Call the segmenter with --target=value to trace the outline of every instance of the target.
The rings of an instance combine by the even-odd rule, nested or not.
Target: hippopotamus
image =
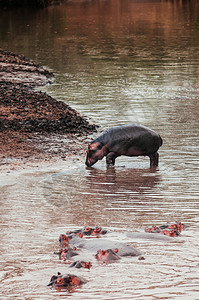
[[[175,237],[180,235],[180,234],[177,230],[171,229],[163,229],[161,232],[161,234],[166,235],[170,237]]]
[[[184,226],[181,222],[177,223],[168,223],[164,225],[158,226],[160,227],[156,226],[146,227],[145,230],[145,232],[154,234],[159,233],[172,237],[174,237],[179,236],[181,231]]]
[[[78,255],[79,254],[72,249],[73,248],[68,247],[67,248],[61,249],[59,253],[57,254],[59,254],[59,258],[65,260],[66,260],[74,256]]]
[[[118,250],[117,248],[114,250],[110,249],[104,250],[99,249],[96,254],[95,257],[98,260],[104,262],[111,262],[116,260],[120,260],[121,259],[119,255],[117,255]]]
[[[53,285],[59,287],[63,287],[78,286],[83,284],[87,282],[86,280],[82,278],[72,274],[62,275],[58,271],[58,274],[52,276],[48,285],[49,286]]]
[[[82,248],[95,253],[99,250],[97,249],[116,249],[117,247],[118,251],[117,254],[120,256],[140,256],[141,254],[141,252],[140,251],[125,243],[112,241],[111,240],[99,238],[100,239],[83,239],[75,235],[76,236],[72,236],[70,240],[70,244],[79,248]]]
[[[122,155],[129,156],[148,156],[150,159],[150,167],[152,168],[158,166],[159,157],[158,150],[163,143],[162,139],[159,134],[152,130],[144,126],[133,124],[131,125],[117,126],[109,129],[104,133],[95,139],[89,144],[87,152],[86,160],[85,164],[89,167],[93,165],[99,160],[106,156],[106,163],[108,167],[114,166],[116,158]]]
[[[102,228],[97,226],[93,228],[87,226],[82,229],[78,229],[73,231],[69,231],[65,233],[70,235],[75,234],[81,237],[84,235],[89,236],[99,236],[101,234],[103,235],[107,233],[107,230],[103,229]]]
[[[152,225],[154,226],[147,227],[145,228],[145,232],[156,233],[160,233],[161,231],[161,230],[158,226]]]
[[[150,232],[129,232],[127,233],[127,237],[132,239],[133,240],[137,239],[144,240],[151,240],[167,242],[172,241],[171,237],[163,234],[162,232],[162,235],[160,230],[159,233],[161,234],[154,233],[156,232],[152,232],[148,231]]]
[[[75,261],[70,264],[70,267],[80,268],[84,268],[89,269],[92,267],[92,263],[90,261],[88,262],[77,260],[79,261]]]
[[[167,228],[169,229],[173,229],[179,232],[180,232],[186,228],[186,226],[180,222],[169,222],[167,223],[158,227],[161,229],[165,229]]]
[[[166,235],[172,237],[179,236],[181,231],[186,228],[186,226],[180,222],[169,222],[163,225],[157,226],[146,227],[145,229],[145,232],[154,233],[163,233],[161,234]]]
[[[67,236],[64,234],[60,234],[59,238],[60,248],[61,249],[67,247],[68,247],[69,240],[68,236]]]

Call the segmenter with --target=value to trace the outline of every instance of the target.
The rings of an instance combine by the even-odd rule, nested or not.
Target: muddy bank
[[[21,163],[28,161],[42,159],[46,160],[64,158],[72,153],[79,154],[86,149],[86,136],[96,130],[96,126],[89,123],[87,119],[69,106],[63,102],[54,99],[45,93],[33,90],[35,86],[39,86],[53,82],[53,74],[36,64],[22,56],[0,50],[0,163],[1,167],[17,161]]]
[[[6,7],[15,6],[29,6],[44,7],[53,4],[58,4],[62,1],[60,0],[0,0],[0,6]]]

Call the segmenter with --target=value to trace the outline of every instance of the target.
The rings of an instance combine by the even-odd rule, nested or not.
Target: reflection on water
[[[47,202],[62,209],[67,205],[67,214],[71,224],[75,218],[79,225],[84,225],[86,226],[89,221],[92,224],[101,224],[102,220],[105,222],[105,226],[111,227],[109,226],[117,227],[119,222],[123,221],[123,224],[129,226],[128,222],[124,224],[126,216],[122,215],[118,218],[118,211],[126,211],[131,214],[135,209],[136,214],[140,209],[143,210],[145,206],[147,206],[146,210],[152,210],[148,206],[148,194],[152,194],[155,193],[155,188],[158,184],[160,177],[158,173],[150,171],[150,169],[136,169],[121,167],[117,169],[97,169],[93,168],[86,170],[79,169],[77,170],[73,169],[72,172],[59,173],[49,179],[44,181],[44,189],[43,193]],[[143,219],[140,224],[142,227]],[[142,203],[140,203],[140,198],[142,199]],[[112,211],[110,219],[110,210]],[[100,210],[100,214],[96,213]],[[132,217],[130,222],[133,222]]]
[[[150,171],[148,158],[131,158],[121,157],[117,159],[115,168],[107,170],[103,159],[92,168],[85,167],[83,158],[68,165],[54,166],[49,170],[17,174],[14,178],[8,175],[8,185],[1,184],[0,206],[1,236],[1,260],[0,279],[3,283],[1,299],[54,299],[69,296],[73,299],[198,299],[199,290],[198,285],[199,192],[198,188],[199,150],[199,97],[198,93],[199,83],[199,6],[198,1],[155,1],[113,0],[107,1],[98,0],[94,1],[68,1],[60,6],[54,6],[41,10],[1,10],[0,29],[0,41],[3,49],[26,55],[55,72],[55,84],[42,88],[56,98],[65,101],[84,114],[92,118],[101,126],[100,131],[111,126],[136,122],[150,127],[162,135],[164,143],[160,150],[160,165],[156,171]],[[94,266],[90,271],[78,270],[74,272],[88,279],[88,283],[79,289],[71,291],[57,291],[46,287],[50,277],[58,271],[66,274],[69,269],[52,254],[58,247],[57,237],[69,228],[75,228],[85,226],[99,225],[113,231],[114,238],[130,242],[144,253],[146,261],[126,258],[118,263],[106,266],[99,266],[92,256]],[[146,225],[159,224],[177,220],[190,225],[177,240],[168,244],[141,240],[132,241],[125,236],[126,231],[143,231]]]

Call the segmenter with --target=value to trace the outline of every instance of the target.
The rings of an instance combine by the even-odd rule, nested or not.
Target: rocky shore
[[[86,136],[96,130],[96,126],[88,122],[86,118],[73,109],[65,103],[54,99],[45,93],[34,90],[34,87],[52,83],[54,75],[42,67],[33,63],[32,61],[22,56],[0,50],[0,167],[4,167],[12,163],[19,164],[23,164],[29,161],[38,160],[65,159],[67,155],[83,153],[86,149],[87,145]]]

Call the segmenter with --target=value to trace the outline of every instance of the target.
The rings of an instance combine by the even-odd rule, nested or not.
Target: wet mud
[[[90,124],[86,117],[81,115],[64,102],[55,99],[43,92],[34,90],[36,87],[52,83],[53,79],[53,74],[47,70],[40,66],[35,64],[30,60],[22,56],[0,50],[0,153],[1,167],[21,160],[26,161],[42,159],[64,158],[68,155],[80,152],[86,148],[85,139],[88,134],[96,130],[95,124]]]

